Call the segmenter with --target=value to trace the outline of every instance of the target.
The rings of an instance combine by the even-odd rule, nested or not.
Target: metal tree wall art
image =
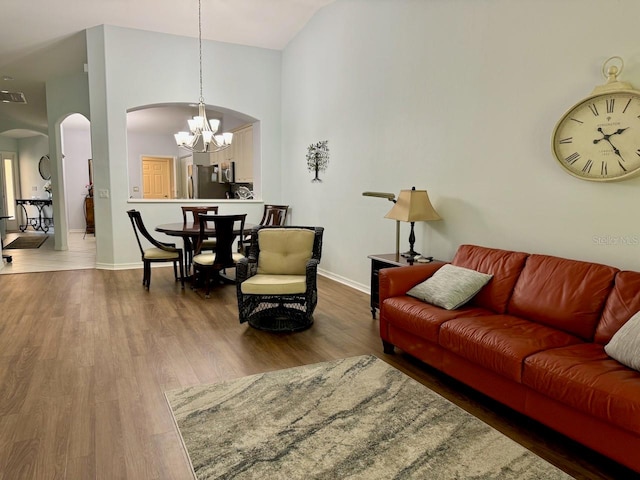
[[[319,182],[323,181],[318,176],[320,171],[325,171],[328,164],[329,158],[328,139],[314,144],[312,144],[308,147],[307,160],[308,170],[315,173],[315,176],[312,182]]]

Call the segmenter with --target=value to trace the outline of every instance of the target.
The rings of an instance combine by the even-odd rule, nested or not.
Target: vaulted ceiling
[[[0,115],[16,128],[0,134],[15,137],[30,135],[28,130],[43,131],[47,130],[45,83],[47,79],[75,72],[82,72],[86,61],[85,29],[98,25],[105,24],[186,36],[197,37],[198,15],[198,1],[194,0],[7,0],[2,4],[0,36],[0,90],[24,92],[28,104],[0,103]],[[317,11],[335,0],[202,0],[202,37],[206,39],[279,50],[283,49]]]

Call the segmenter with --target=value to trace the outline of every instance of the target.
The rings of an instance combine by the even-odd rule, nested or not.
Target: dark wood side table
[[[94,205],[94,198],[91,196],[85,196],[84,206],[85,220],[86,225],[85,232],[83,239],[87,234],[91,234],[95,235]]]
[[[370,281],[371,299],[371,307],[372,317],[376,319],[376,308],[379,308],[379,270],[383,268],[390,268],[404,266],[408,266],[412,264],[405,258],[399,255],[393,254],[374,254],[367,257],[371,260],[371,277]]]

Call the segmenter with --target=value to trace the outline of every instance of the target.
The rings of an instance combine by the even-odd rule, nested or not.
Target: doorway
[[[173,157],[160,157],[142,156],[142,172],[143,198],[148,199],[168,199],[175,198],[174,194],[175,190],[174,161]]]
[[[10,216],[4,222],[0,224],[1,233],[4,237],[5,231],[17,231],[18,227],[18,221],[16,217],[16,198],[20,197],[18,177],[19,175],[17,158],[15,153],[9,152],[2,152],[0,155],[2,162],[0,176],[2,188],[2,197],[0,207],[0,214]]]

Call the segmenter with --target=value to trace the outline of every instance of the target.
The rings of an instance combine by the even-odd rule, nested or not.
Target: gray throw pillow
[[[611,357],[629,368],[640,371],[640,311],[629,319],[613,336],[609,342],[604,348],[606,353]]]
[[[455,309],[463,305],[473,298],[481,289],[485,285],[490,281],[493,275],[478,272],[473,270],[448,264],[442,267],[434,273],[432,277],[417,285],[407,292],[407,294],[434,305],[450,310]]]

